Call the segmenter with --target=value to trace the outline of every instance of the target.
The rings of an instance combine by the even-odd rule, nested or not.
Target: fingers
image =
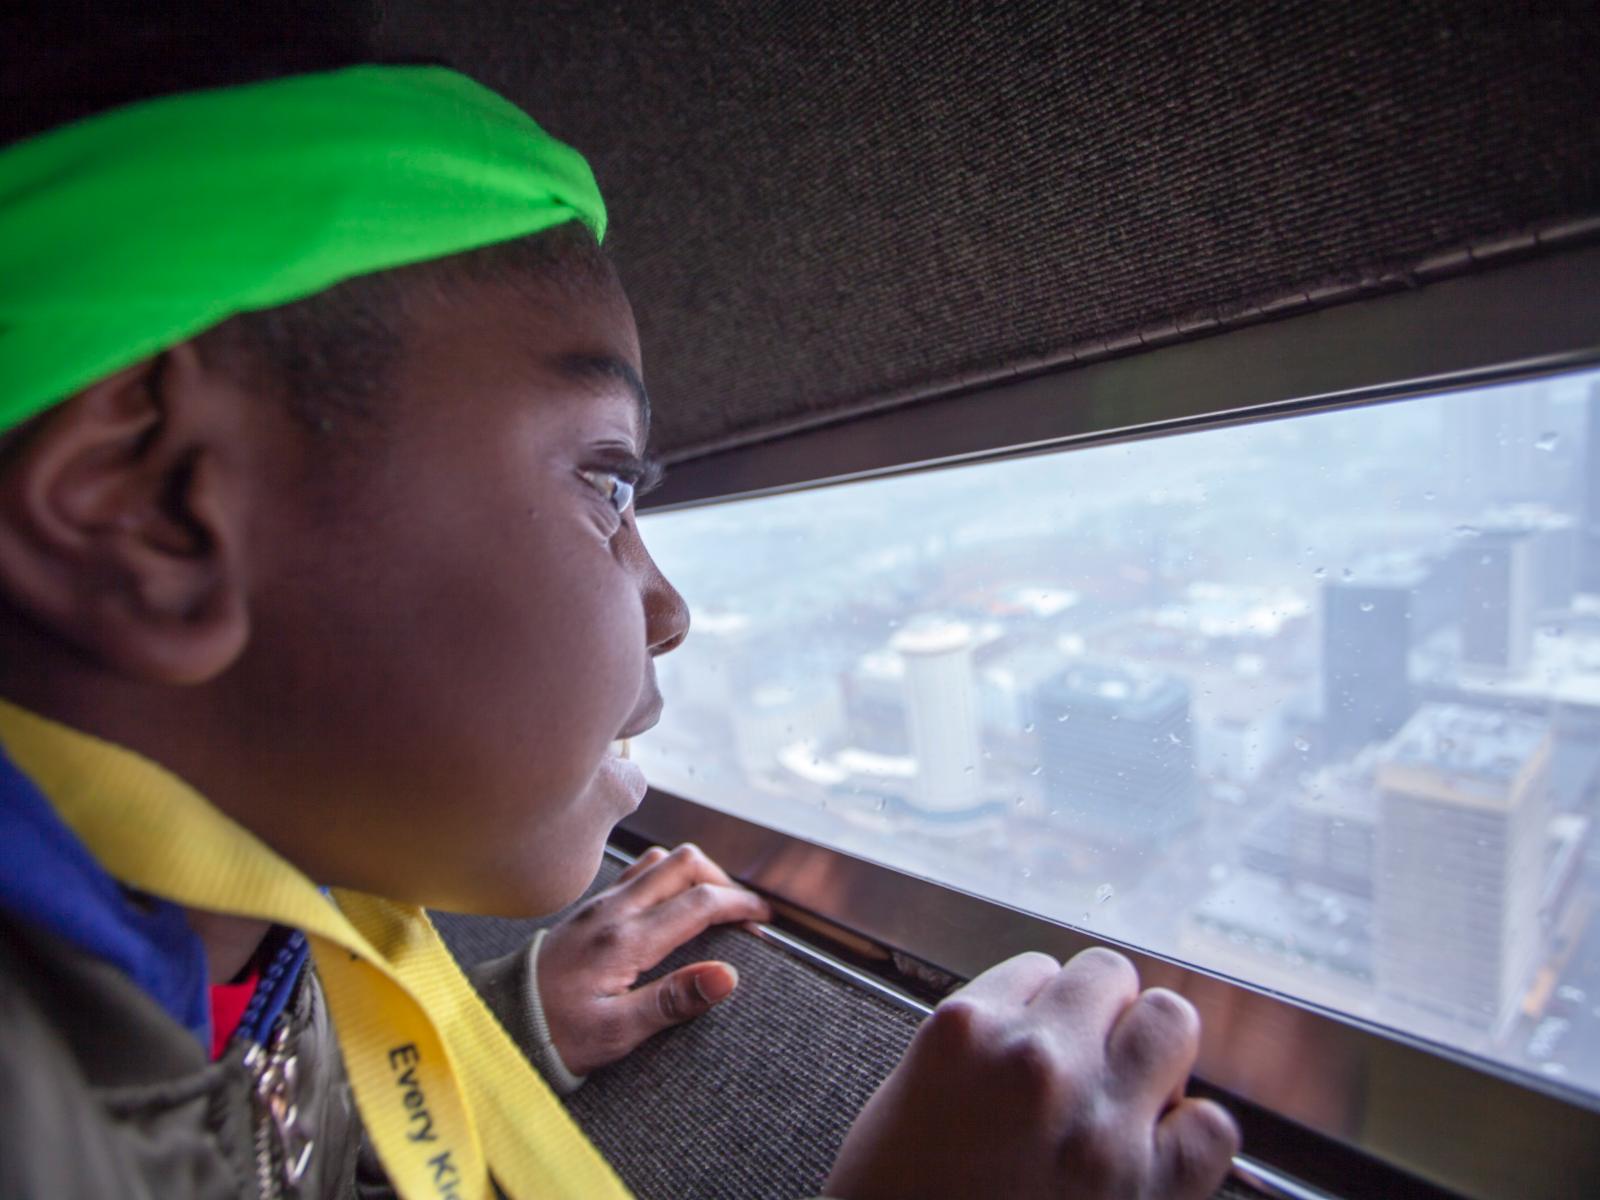
[[[729,922],[770,920],[770,909],[761,897],[741,887],[699,882],[635,917],[640,930],[640,948],[649,959],[643,970],[664,958],[674,949],[715,925]]]
[[[738,985],[738,973],[730,963],[710,962],[685,967],[629,993],[615,1002],[626,1007],[626,1021],[633,1034],[634,1045],[665,1028],[693,1019],[728,997]]]
[[[1129,1101],[1153,1121],[1176,1095],[1180,1097],[1199,1050],[1200,1020],[1192,1004],[1178,994],[1163,988],[1146,989],[1121,1015],[1108,1037],[1106,1053],[1110,1085],[1120,1098]]]
[[[1209,1100],[1188,1098],[1175,1105],[1157,1125],[1155,1139],[1158,1168],[1165,1185],[1159,1194],[1178,1200],[1201,1200],[1212,1195],[1228,1171],[1231,1160],[1240,1148],[1240,1134],[1234,1119],[1219,1105]]]
[[[1075,955],[1038,991],[1029,1008],[1040,1008],[1040,1015],[1052,1014],[1069,1021],[1072,1028],[1084,1036],[1097,1035],[1096,1046],[1103,1045],[1105,1037],[1115,1022],[1139,995],[1138,973],[1124,956],[1104,947],[1091,947]]]
[[[616,887],[628,881],[667,857],[668,853],[662,846],[652,846],[639,855],[635,861],[624,868],[613,882],[611,886]]]
[[[1050,955],[1031,951],[1017,955],[990,968],[974,978],[953,995],[977,1002],[1020,1007],[1029,1003],[1045,984],[1059,972],[1061,966]]]
[[[627,909],[642,909],[658,903],[697,884],[709,884],[732,888],[733,882],[725,872],[694,844],[684,843],[636,872],[631,867],[626,880],[613,889],[620,903]]]

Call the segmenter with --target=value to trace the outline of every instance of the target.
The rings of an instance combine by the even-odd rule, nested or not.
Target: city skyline
[[[1133,443],[1091,448],[642,518],[651,547],[697,611],[690,642],[661,664],[667,716],[636,752],[657,785],[778,828],[1246,980],[1600,1091],[1600,928],[1590,918],[1600,883],[1591,837],[1600,754],[1600,597],[1578,587],[1600,577],[1600,495],[1595,486],[1600,376],[1589,373]],[[1472,733],[1528,727],[1540,766],[1488,816],[1458,764],[1401,765],[1401,751],[1441,721]]]

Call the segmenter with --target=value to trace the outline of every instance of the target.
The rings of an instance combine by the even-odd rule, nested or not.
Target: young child
[[[359,55],[293,45],[254,62],[248,54],[58,83],[53,104],[13,110],[0,164],[0,1062],[0,1196],[333,1196],[389,1188],[406,1197],[619,1196],[625,1191],[550,1095],[733,992],[732,967],[703,962],[636,989],[638,975],[713,923],[764,918],[766,906],[691,847],[652,851],[577,915],[476,979],[493,1015],[444,952],[421,908],[524,915],[558,910],[594,878],[609,829],[642,798],[644,778],[609,746],[650,728],[661,710],[651,662],[683,641],[690,618],[640,542],[631,500],[649,479],[647,404],[632,313],[600,245],[606,217],[587,165],[499,97],[442,67],[349,66]],[[850,1132],[827,1188],[831,1196],[1203,1197],[1222,1179],[1238,1133],[1220,1107],[1182,1096],[1199,1038],[1194,1010],[1170,992],[1143,991],[1125,958],[1093,950],[1062,966],[1040,954],[1002,962],[941,1006]]]

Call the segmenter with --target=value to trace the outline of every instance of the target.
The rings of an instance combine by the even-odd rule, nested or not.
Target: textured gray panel
[[[596,1073],[567,1102],[574,1116],[640,1200],[789,1200],[816,1194],[855,1114],[902,1054],[919,1019],[914,1015],[844,983],[749,935],[726,929],[712,932],[667,960],[661,971],[710,957],[734,963],[742,984],[734,998],[701,1019],[657,1036],[621,1063]],[[509,952],[523,944],[541,922],[434,914],[439,929],[460,960],[469,963]],[[1250,1200],[1254,1193],[1231,1184],[1218,1193],[1218,1200]],[[595,887],[608,883],[618,869],[608,861]]]
[[[597,1072],[567,1103],[576,1118],[640,1200],[751,1200],[756,1197],[800,1197],[817,1194],[850,1121],[900,1055],[918,1021],[914,1015],[850,988],[747,935],[726,930],[711,933],[669,959],[660,971],[712,956],[735,964],[742,982],[734,998],[695,1022],[660,1035],[612,1068]],[[469,962],[507,952],[522,944],[539,923],[437,915],[439,927],[459,958]],[[601,879],[616,873],[609,863]]]
[[[610,0],[487,0],[443,7],[416,0],[387,0],[381,31],[387,49],[443,54],[508,92],[592,157],[614,214],[614,245],[639,313],[663,450],[682,451],[726,436],[844,410],[888,393],[923,390],[1167,322],[1192,322],[1545,222],[1600,211],[1600,23],[1592,0],[1511,4],[1441,0],[1203,4],[848,2],[625,4]]]

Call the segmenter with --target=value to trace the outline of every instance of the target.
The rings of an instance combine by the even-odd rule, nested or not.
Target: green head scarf
[[[0,434],[96,381],[240,312],[276,306],[309,296],[347,278],[517,238],[577,219],[603,237],[606,212],[591,172],[579,153],[547,136],[522,110],[472,80],[442,67],[363,67],[138,102],[0,149]]]

